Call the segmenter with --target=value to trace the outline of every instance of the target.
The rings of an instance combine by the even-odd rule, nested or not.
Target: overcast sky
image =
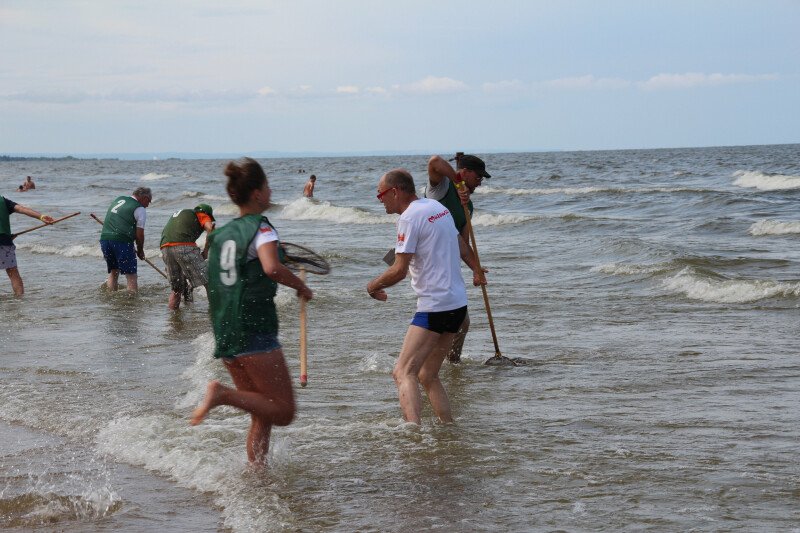
[[[0,153],[251,152],[472,152],[800,143],[800,0],[584,1],[426,1],[184,0],[88,1],[0,0]]]

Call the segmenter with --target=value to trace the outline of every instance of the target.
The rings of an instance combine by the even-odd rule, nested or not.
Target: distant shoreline
[[[34,161],[75,161],[96,160],[100,160],[97,158],[66,156],[14,156],[2,155],[0,158],[0,162]],[[102,158],[106,159],[117,160],[113,158]]]

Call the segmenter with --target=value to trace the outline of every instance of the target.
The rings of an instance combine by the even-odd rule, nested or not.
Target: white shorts
[[[16,268],[17,264],[15,250],[15,245],[0,245],[0,269],[7,269]]]

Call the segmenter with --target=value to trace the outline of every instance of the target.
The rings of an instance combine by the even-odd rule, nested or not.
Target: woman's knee
[[[292,401],[287,403],[280,413],[273,422],[275,426],[276,425],[281,426],[286,426],[290,424],[294,419],[296,414],[296,406],[294,401]]]

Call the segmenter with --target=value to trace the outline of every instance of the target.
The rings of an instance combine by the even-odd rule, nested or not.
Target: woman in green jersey
[[[237,162],[230,162],[224,171],[228,179],[226,188],[231,200],[240,208],[240,216],[210,234],[208,299],[216,342],[215,357],[222,359],[232,378],[236,388],[228,387],[215,380],[208,384],[205,398],[192,414],[191,425],[199,424],[211,409],[220,405],[234,406],[251,413],[251,426],[247,441],[248,458],[252,463],[265,464],[272,425],[286,426],[291,422],[296,411],[290,377],[278,338],[278,322],[274,299],[278,283],[295,289],[299,297],[309,300],[313,297],[312,291],[280,261],[280,244],[276,230],[262,214],[270,205],[271,192],[264,171],[254,159],[245,158]]]

